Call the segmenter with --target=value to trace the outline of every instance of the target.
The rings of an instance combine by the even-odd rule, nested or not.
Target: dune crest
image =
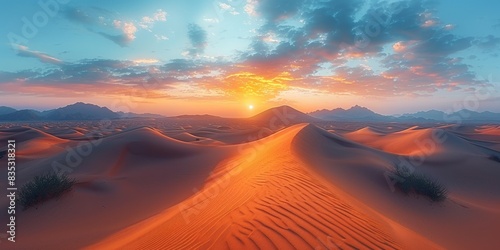
[[[127,124],[117,120],[104,130],[95,130],[103,126],[95,123],[79,124],[77,130],[62,126],[60,135],[54,125],[44,124],[35,128],[3,128],[0,137],[18,136],[20,149],[19,185],[23,184],[36,175],[53,169],[54,164],[71,168],[69,176],[78,179],[72,191],[57,200],[50,200],[36,209],[22,212],[18,222],[25,239],[16,246],[23,248],[60,248],[115,249],[131,248],[204,249],[325,249],[349,248],[366,249],[435,249],[486,248],[497,239],[496,233],[500,228],[500,186],[497,181],[500,174],[494,140],[480,140],[474,136],[487,136],[469,127],[457,131],[452,128],[410,128],[406,125],[342,123],[297,124],[283,128],[236,123],[213,123],[204,126],[189,118],[189,126],[179,119],[171,124],[160,121],[135,121]],[[409,162],[423,152],[427,154],[414,170],[437,179],[449,189],[449,198],[438,205],[421,196],[406,196],[396,190],[392,192],[384,175],[402,161]],[[437,134],[448,138],[430,148],[422,148],[420,143],[430,141]],[[84,134],[84,138],[61,139],[74,131]],[[37,152],[35,158],[26,158],[23,154],[31,155],[44,144],[51,150]],[[493,127],[477,127],[488,134]],[[471,239],[455,235],[468,235]]]
[[[296,135],[308,125],[293,126],[264,139],[266,141],[261,148],[255,147],[256,156],[249,161],[246,155],[239,155],[231,159],[230,164],[217,166],[224,173],[209,181],[207,185],[196,194],[178,205],[142,222],[128,228],[86,249],[118,249],[125,246],[132,248],[161,248],[176,249],[180,248],[243,249],[319,249],[340,247],[400,249],[401,245],[390,224],[376,217],[368,217],[365,210],[352,205],[328,183],[317,179],[303,162],[292,153],[291,145]],[[257,141],[246,146],[252,148],[261,141]]]

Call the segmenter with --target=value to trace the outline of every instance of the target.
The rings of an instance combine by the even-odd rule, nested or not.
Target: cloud
[[[250,1],[246,3],[248,12],[265,18],[267,22],[258,29],[250,46],[240,54],[238,68],[246,72],[261,75],[269,78],[281,72],[288,72],[294,80],[285,83],[291,87],[307,88],[334,93],[345,93],[378,96],[409,95],[426,95],[441,90],[462,89],[482,84],[468,66],[455,54],[468,49],[473,45],[474,38],[454,35],[450,26],[442,26],[439,19],[434,16],[435,3],[431,1],[421,1],[411,0],[392,3],[384,2],[368,5],[367,11],[363,1],[355,0],[295,1],[285,8],[280,8],[281,1]],[[377,66],[377,71],[362,67],[346,67],[349,61],[359,59],[373,63]],[[324,63],[332,64],[330,76],[321,76],[315,75]],[[290,20],[300,21],[300,25],[290,25]],[[364,44],[359,43],[360,38],[367,38]]]
[[[455,26],[456,25],[448,24],[443,27],[443,28],[447,30],[451,30],[455,28]]]
[[[405,51],[406,50],[406,46],[404,42],[400,41],[396,43],[394,43],[392,47],[395,52],[400,53]]]
[[[488,36],[481,38],[476,39],[474,42],[475,45],[480,48],[484,51],[487,52],[491,52],[498,48],[500,45],[500,38],[492,35],[488,35]]]
[[[96,24],[96,19],[92,17],[87,13],[84,11],[80,9],[74,8],[69,8],[64,11],[64,13],[65,17],[69,20],[74,22],[86,24]]]
[[[136,59],[131,61],[135,63],[136,64],[155,64],[159,62],[159,60],[158,59],[150,58],[144,58],[142,59]]]
[[[151,16],[143,16],[139,21],[135,20],[126,20],[109,11],[98,8],[92,8],[92,11],[86,11],[83,9],[69,8],[64,11],[65,17],[69,20],[83,25],[91,32],[98,34],[122,47],[126,47],[127,46],[136,39],[136,34],[139,28],[140,28],[150,31],[156,22],[165,22],[167,19],[167,13],[161,9],[157,9]],[[165,35],[153,34],[157,40],[165,40],[169,39]]]
[[[244,7],[245,12],[249,15],[251,16],[255,16],[257,15],[257,11],[256,9],[259,2],[257,1],[259,0],[247,0],[247,3]]]
[[[167,19],[166,20],[167,13],[161,9],[158,9],[153,15],[152,19],[155,21],[166,21]]]
[[[178,98],[169,94],[173,86],[188,85],[193,88],[204,82],[211,82],[225,69],[229,68],[225,62],[176,59],[161,65],[157,59],[151,58],[133,60],[122,60],[89,59],[71,63],[66,63],[57,68],[39,70],[35,69],[16,72],[0,72],[0,84],[4,93],[21,93],[42,96],[74,96],[97,95],[104,96],[131,95],[140,97],[159,98]]]
[[[138,22],[138,26],[144,29],[150,30],[154,25],[157,22],[165,22],[167,19],[167,12],[163,11],[162,9],[158,9],[157,11],[150,16],[145,16]]]
[[[137,31],[137,27],[131,22],[126,22],[118,20],[114,20],[113,25],[116,29],[120,30],[122,34],[116,35],[112,35],[102,32],[98,33],[107,38],[121,46],[124,47],[126,46],[136,38],[135,34]]]
[[[66,84],[79,85],[78,90],[88,93],[95,91],[95,83],[110,93],[119,93],[125,86],[135,89],[153,80],[159,83],[155,89],[160,97],[178,83],[214,91],[233,98],[256,98],[271,99],[291,89],[305,89],[327,93],[373,96],[430,95],[439,91],[466,90],[483,84],[461,57],[465,51],[473,47],[489,50],[498,49],[499,39],[493,35],[481,38],[458,36],[452,24],[445,25],[435,16],[436,2],[427,0],[383,1],[366,4],[360,0],[325,0],[319,1],[297,0],[246,0],[245,12],[256,17],[261,25],[252,35],[250,45],[230,59],[210,59],[201,56],[207,47],[208,37],[207,31],[197,24],[188,24],[187,29],[189,46],[184,59],[171,60],[164,64],[148,58],[128,61],[88,60],[61,66],[60,70],[18,72],[10,74],[0,74],[0,81],[20,83],[24,86],[38,85],[47,88],[63,88]],[[97,27],[97,33],[124,47],[134,40],[138,29],[166,20],[167,15],[158,9],[153,15],[145,16],[139,21],[125,21],[121,18],[104,18],[108,26],[100,26],[84,13],[72,13],[71,18]],[[227,3],[217,7],[229,10],[231,6]]]
[[[215,18],[204,18],[203,21],[210,23],[219,23],[220,21],[219,19]]]
[[[231,2],[226,3],[218,2],[216,8],[218,8],[218,9],[221,15],[222,14],[226,12],[230,13],[232,15],[239,15],[240,13],[230,4]],[[242,1],[244,0],[239,0]]]
[[[56,69],[40,71],[34,70],[19,72],[12,74],[0,73],[0,82],[2,89],[5,93],[20,93],[41,96],[63,96],[72,97],[94,95],[104,96],[108,95],[115,96],[129,96],[155,98],[164,98],[168,96],[160,90],[166,88],[171,80],[153,77],[155,75],[149,73],[150,66],[146,66],[138,65],[131,61],[103,60],[84,60],[77,63],[65,64]]]
[[[168,37],[164,35],[160,35],[156,34],[154,35],[157,40],[168,40]]]
[[[246,12],[252,15],[260,15],[266,19],[270,22],[274,22],[286,19],[291,17],[298,13],[301,7],[305,0],[259,0],[261,1],[250,0],[245,8]]]
[[[242,99],[240,98],[260,99],[267,100],[276,97],[279,93],[288,89],[287,82],[293,80],[288,72],[283,72],[271,77],[267,77],[261,75],[243,71],[227,75],[225,77],[222,85],[211,86],[220,90],[226,95],[231,98]]]
[[[203,53],[207,45],[207,34],[205,30],[198,25],[192,23],[188,25],[188,37],[190,41],[192,47],[189,51],[189,55],[194,56],[198,55]]]
[[[35,51],[31,50],[26,46],[21,45],[17,45],[17,52],[18,56],[25,57],[35,58],[44,63],[59,65],[63,63],[61,60],[39,51]]]

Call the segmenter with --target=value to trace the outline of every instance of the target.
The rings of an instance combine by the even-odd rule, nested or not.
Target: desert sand
[[[67,174],[78,181],[72,190],[60,197],[24,211],[19,210],[17,217],[18,238],[15,249],[334,249],[493,249],[500,244],[500,164],[497,160],[500,155],[500,127],[496,125],[466,125],[458,126],[438,124],[419,125],[409,124],[310,122],[295,120],[280,124],[271,124],[271,113],[249,119],[224,119],[207,122],[201,118],[177,119],[119,120],[104,124],[97,122],[0,123],[0,142],[13,138],[17,140],[18,185],[22,185],[38,174],[53,170],[54,161],[68,167]],[[413,194],[408,196],[397,190],[391,190],[385,174],[402,160],[418,160],[416,170],[440,181],[450,192],[444,202],[433,202],[427,198]],[[2,198],[1,208],[6,210],[7,202]],[[7,165],[4,157],[0,162],[3,169]],[[2,171],[0,178],[6,179],[6,171]]]

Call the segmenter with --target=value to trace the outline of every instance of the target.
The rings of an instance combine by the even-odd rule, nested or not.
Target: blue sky
[[[362,105],[384,114],[391,114],[433,109],[452,111],[461,107],[480,110],[500,111],[499,77],[500,67],[500,1],[438,1],[284,0],[86,1],[40,0],[40,4],[16,1],[3,2],[0,15],[3,20],[0,32],[3,38],[0,48],[0,105],[22,108],[46,109],[83,101],[124,110],[167,114],[194,113],[209,113],[232,116],[244,116],[248,105],[253,104],[257,111],[277,105],[288,104],[305,111]],[[123,105],[116,105],[116,100],[125,100]]]

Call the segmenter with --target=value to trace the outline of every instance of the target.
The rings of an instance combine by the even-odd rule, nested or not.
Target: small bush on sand
[[[60,176],[53,173],[43,174],[44,175],[35,176],[33,180],[30,181],[23,186],[21,188],[18,195],[18,200],[21,205],[26,209],[30,207],[43,202],[50,199],[59,197],[65,192],[70,190],[75,182],[75,179],[70,179],[65,175]]]
[[[416,194],[423,195],[428,197],[434,201],[444,201],[447,197],[447,189],[442,185],[438,182],[424,175],[420,174],[410,173],[403,173],[399,167],[392,173],[400,178],[395,184],[400,190],[406,194],[408,194],[411,192],[415,192]]]

